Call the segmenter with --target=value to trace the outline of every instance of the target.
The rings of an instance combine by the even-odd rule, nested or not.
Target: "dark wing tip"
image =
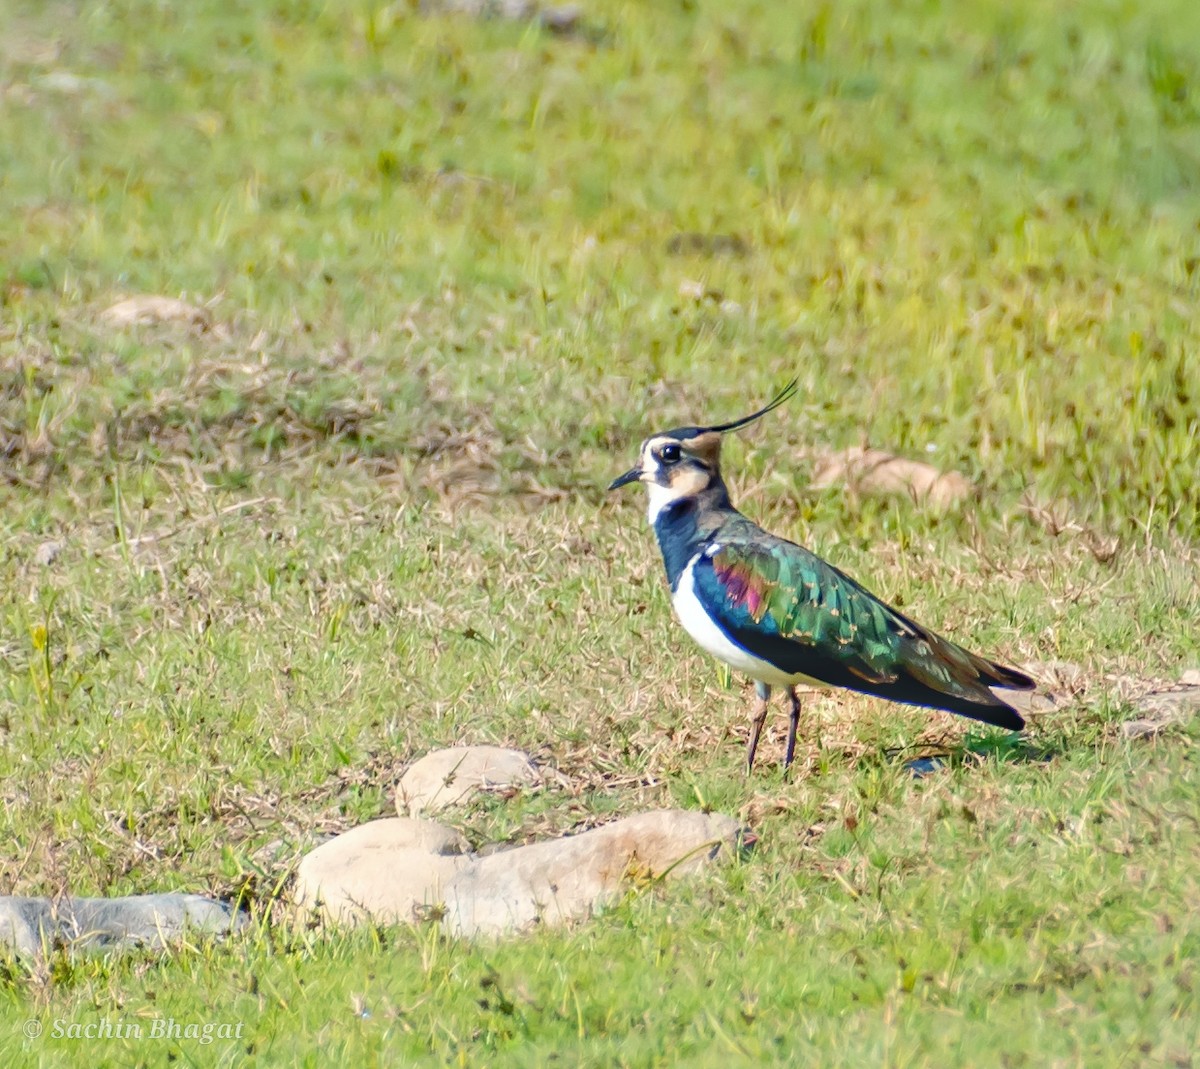
[[[1012,707],[1005,704],[995,710],[995,718],[990,721],[994,726],[1014,731],[1022,731],[1026,725],[1024,718]]]
[[[981,696],[979,700],[973,701],[963,698],[948,697],[943,695],[933,699],[928,698],[917,703],[940,709],[995,727],[1012,731],[1022,731],[1026,725],[1024,718],[1012,707],[1002,701],[989,691],[986,691],[987,701]]]
[[[993,662],[988,662],[989,674],[992,678],[986,685],[1004,689],[1019,690],[1023,691],[1036,689],[1037,685],[1036,681],[1025,673],[1013,668]]]

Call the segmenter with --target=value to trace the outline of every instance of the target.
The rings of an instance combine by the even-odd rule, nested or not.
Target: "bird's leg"
[[[747,754],[747,774],[752,772],[759,739],[767,715],[771,693],[771,686],[760,681],[756,681],[755,686],[757,698],[754,710]]]
[[[784,763],[785,772],[793,762],[794,754],[801,708],[801,701],[794,686],[788,686],[788,695],[790,702],[789,728]]]

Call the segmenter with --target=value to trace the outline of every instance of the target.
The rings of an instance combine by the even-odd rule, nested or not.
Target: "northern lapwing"
[[[640,480],[649,494],[648,516],[661,550],[674,609],[687,632],[705,650],[755,681],[757,695],[747,750],[747,769],[752,770],[773,687],[786,687],[791,709],[784,768],[793,762],[801,706],[796,684],[840,687],[909,704],[944,710],[1015,732],[1025,726],[1019,713],[994,694],[991,688],[1026,690],[1036,685],[1027,675],[969,652],[891,608],[845,574],[801,546],[766,531],[734,509],[719,466],[722,435],[751,424],[795,395],[795,380],[762,409],[741,419],[709,427],[681,427],[650,436],[641,444],[639,464],[612,481],[609,490]]]

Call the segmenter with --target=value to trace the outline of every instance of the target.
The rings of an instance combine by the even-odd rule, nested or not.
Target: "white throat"
[[[645,484],[648,492],[648,523],[653,526],[662,511],[680,496],[677,490],[651,482]]]

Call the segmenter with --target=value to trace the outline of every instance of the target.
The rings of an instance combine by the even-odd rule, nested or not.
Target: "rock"
[[[376,820],[337,836],[307,854],[298,867],[293,895],[298,907],[317,911],[334,920],[352,923],[369,918],[385,922],[411,922],[418,919],[424,909],[440,903],[444,885],[469,862],[468,845],[459,833],[432,821],[399,817]]]
[[[422,813],[431,813],[465,803],[482,792],[536,784],[539,780],[538,772],[527,755],[517,750],[483,745],[443,749],[431,752],[408,768],[400,780],[396,790],[397,813],[416,816]]]
[[[36,563],[42,566],[49,566],[60,556],[64,546],[61,541],[49,540],[42,543],[37,547],[34,556]]]
[[[670,255],[694,255],[710,257],[724,255],[739,257],[747,255],[750,250],[746,241],[739,236],[731,234],[713,234],[697,232],[681,232],[672,236],[667,243],[666,250]]]
[[[572,34],[580,28],[583,18],[583,8],[573,3],[543,8],[539,13],[538,20],[542,26],[551,32],[562,35]]]
[[[18,956],[29,957],[37,955],[42,947],[41,933],[43,917],[48,914],[51,902],[47,899],[4,896],[0,898],[0,947],[8,947]]]
[[[1101,563],[1111,563],[1122,549],[1119,536],[1106,534],[1082,521],[1074,515],[1074,507],[1068,502],[1041,499],[1028,491],[1021,501],[1021,507],[1027,516],[1055,538],[1065,535],[1077,537],[1083,542],[1096,560]]]
[[[1152,692],[1136,699],[1133,703],[1135,708],[1144,715],[1137,719],[1126,722],[1121,725],[1122,734],[1127,738],[1134,739],[1153,738],[1167,729],[1185,724],[1200,711],[1200,686],[1189,685],[1170,690]]]
[[[104,950],[129,946],[164,947],[180,939],[188,932],[215,935],[227,934],[243,925],[246,919],[226,904],[199,895],[164,893],[111,898],[78,898],[54,899],[10,896],[0,897],[0,945],[8,944],[18,955],[29,956],[40,954],[43,949],[63,944],[86,949]]]
[[[423,14],[446,15],[459,15],[477,18],[493,18],[515,20],[525,20],[533,18],[538,12],[538,4],[531,0],[421,0],[419,8]]]
[[[918,502],[944,508],[969,497],[975,492],[971,482],[958,472],[943,472],[927,464],[902,458],[878,449],[855,447],[819,459],[811,486],[815,489],[825,489],[838,485],[845,485],[853,491],[906,496]]]
[[[1022,691],[998,688],[993,692],[1002,700],[1020,713],[1025,717],[1049,712],[1059,708],[1060,699],[1052,693],[1037,691]]]
[[[1179,681],[1181,685],[1190,686],[1200,686],[1200,668],[1194,668],[1185,671],[1181,676]]]
[[[552,33],[564,35],[571,34],[580,29],[583,18],[583,8],[575,4],[567,4],[543,7],[537,0],[419,0],[418,9],[424,15],[454,15],[482,19],[494,19],[536,22]]]
[[[593,914],[618,893],[627,878],[651,879],[693,873],[719,857],[732,855],[738,847],[742,826],[731,817],[678,810],[645,812],[575,836],[525,846],[480,858],[456,875],[446,887],[444,927],[453,934],[472,937],[497,935],[538,925],[558,925]]]
[[[104,311],[101,316],[112,325],[119,326],[152,325],[167,322],[176,322],[199,327],[209,326],[209,316],[207,311],[178,299],[154,295],[140,295],[118,302]]]
[[[1077,663],[1060,660],[1046,660],[1018,665],[1038,682],[1037,690],[1025,691],[996,688],[993,693],[1026,717],[1048,713],[1064,708],[1085,693],[1089,682],[1088,672]]]
[[[653,879],[690,873],[753,842],[734,818],[686,811],[656,811],[633,816],[581,834],[475,857],[466,853],[466,844],[458,833],[429,820],[386,818],[355,828],[318,847],[300,863],[294,891],[294,903],[336,923],[413,922],[437,916],[448,933],[470,937],[499,935],[537,925],[556,925],[591,915],[618,893],[627,879]]]
[[[1073,694],[1082,693],[1088,687],[1089,675],[1087,669],[1077,663],[1059,659],[1051,659],[1042,661],[1027,662],[1019,666],[1039,681],[1042,685],[1055,691]]]
[[[186,930],[221,935],[240,926],[246,920],[240,913],[235,915],[227,904],[193,894],[149,894],[110,899],[104,898],[76,899],[71,901],[71,910],[65,915],[59,911],[60,931],[74,931],[78,939],[104,946],[129,943],[162,946],[181,937]]]
[[[112,87],[100,78],[81,76],[65,70],[58,70],[50,72],[36,80],[38,87],[67,95],[78,95],[93,94],[104,97],[110,97],[114,94]]]
[[[688,279],[684,279],[679,282],[677,289],[678,294],[681,299],[697,304],[708,302],[720,305],[725,299],[724,292],[708,287],[704,282]]]

